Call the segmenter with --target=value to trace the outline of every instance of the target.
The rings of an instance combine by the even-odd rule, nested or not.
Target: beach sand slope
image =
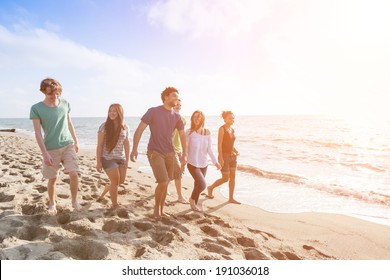
[[[58,215],[52,216],[47,211],[48,202],[46,182],[42,181],[40,152],[34,139],[14,133],[0,132],[0,259],[24,260],[37,259],[81,259],[85,260],[118,259],[160,259],[229,260],[233,259],[248,260],[274,259],[281,260],[319,259],[390,259],[390,227],[372,223],[341,215],[316,213],[290,214],[273,214],[251,206],[230,204],[215,191],[215,199],[207,199],[203,194],[199,202],[205,213],[194,213],[187,204],[177,203],[173,183],[169,186],[171,194],[167,197],[166,212],[172,215],[159,221],[153,220],[154,192],[155,183],[152,175],[137,170],[143,163],[130,163],[126,183],[119,188],[119,201],[124,207],[119,210],[111,210],[109,195],[101,202],[95,202],[108,180],[105,174],[96,172],[94,151],[84,150],[79,153],[80,169],[79,199],[84,208],[82,211],[74,211],[71,206],[68,176],[61,174],[58,180],[57,193]],[[193,182],[187,177],[184,181],[184,192],[189,198]]]

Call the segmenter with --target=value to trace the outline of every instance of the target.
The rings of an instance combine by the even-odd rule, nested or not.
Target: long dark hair
[[[124,112],[123,107],[119,104],[111,104],[109,108],[109,111],[111,108],[115,108],[118,114],[117,118],[113,119],[112,121],[108,115],[105,124],[105,141],[106,149],[110,152],[114,149],[118,142],[122,129],[125,129],[124,122]]]

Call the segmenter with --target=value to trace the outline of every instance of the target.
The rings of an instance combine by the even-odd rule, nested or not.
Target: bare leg
[[[175,185],[178,197],[178,201],[182,203],[187,204],[188,202],[188,201],[182,194],[182,181],[180,177],[179,179],[175,179]]]
[[[236,173],[236,169],[232,169],[230,172],[229,189],[229,202],[231,203],[240,204],[242,204],[234,199],[235,179]]]
[[[76,210],[81,210],[81,207],[77,200],[78,186],[78,173],[76,172],[71,172],[69,173],[70,183],[70,188],[72,200],[72,207]]]
[[[119,185],[123,184],[125,182],[127,173],[127,167],[128,166],[122,165],[120,166],[119,167],[119,174],[120,176],[119,181]]]
[[[163,183],[158,183],[156,188],[155,191],[155,199],[154,216],[155,218],[159,218],[161,217],[161,213],[163,213],[163,208],[165,201],[166,196],[167,194],[167,190],[169,182],[161,182]]]
[[[192,210],[197,212],[201,212],[203,211],[199,208],[198,208],[194,199],[190,198],[189,200],[190,206]]]
[[[101,194],[97,200],[98,202],[102,200],[106,194],[108,191],[109,193],[110,188],[110,184],[107,184],[104,188],[103,192]]]
[[[163,210],[163,209],[165,205],[166,198],[168,193],[168,187],[169,183],[167,183],[167,186],[164,193],[163,192],[162,200],[160,204],[160,215],[163,217],[165,217],[170,216],[166,214]]]
[[[222,173],[222,178],[217,180],[211,185],[208,187],[207,188],[207,195],[205,195],[209,198],[214,198],[213,194],[213,190],[217,187],[224,183],[229,181],[229,174],[227,173]]]
[[[109,192],[113,208],[119,206],[117,199],[118,195],[118,188],[120,177],[120,175],[119,168],[115,168],[107,170],[106,169],[106,173],[110,180]]]
[[[56,197],[56,185],[57,177],[53,178],[48,180],[48,187],[49,205],[49,213],[54,215],[57,213],[55,197]]]

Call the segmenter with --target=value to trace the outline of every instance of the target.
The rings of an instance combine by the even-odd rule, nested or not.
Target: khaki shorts
[[[174,164],[174,172],[173,177],[176,181],[176,179],[181,179],[182,177],[181,167],[181,163],[179,157],[182,155],[178,153],[175,153]]]
[[[174,152],[167,154],[162,154],[158,152],[152,150],[148,150],[147,153],[148,160],[153,171],[154,176],[157,182],[158,183],[162,183],[166,182],[167,183],[172,180],[173,180],[174,176],[174,168],[175,156],[175,152]]]
[[[48,166],[43,162],[42,172],[44,179],[53,179],[57,177],[60,168],[62,163],[64,169],[64,173],[69,174],[67,173],[74,172],[79,172],[79,169],[77,157],[73,144],[70,144],[66,146],[58,149],[47,151],[53,159],[53,166]]]

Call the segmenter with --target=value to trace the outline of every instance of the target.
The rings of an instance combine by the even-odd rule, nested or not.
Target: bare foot
[[[80,211],[82,210],[82,206],[76,201],[74,202],[72,202],[72,207],[75,209],[73,210]]]
[[[239,202],[234,199],[229,199],[228,202],[231,203],[238,204],[242,204]]]
[[[204,212],[202,210],[195,205],[191,205],[191,209],[196,212]]]
[[[161,217],[163,217],[170,218],[171,216],[171,215],[164,212],[162,214],[161,212]]]
[[[125,208],[120,204],[115,204],[117,205],[112,205],[111,208],[113,210],[117,210],[123,208]]]
[[[163,218],[159,215],[155,215],[155,214],[152,216],[154,220],[155,219],[157,221],[161,220]]]
[[[212,194],[213,190],[209,187],[211,186],[207,187],[207,192],[206,197],[207,197],[211,199],[215,198],[214,197]]]
[[[97,201],[101,201],[109,190],[110,189],[110,185],[106,185],[102,193],[98,199]]]
[[[196,206],[198,205],[196,205],[194,200],[190,199],[190,206],[192,210],[198,212],[202,212],[202,211],[201,209]]]
[[[153,218],[157,220],[161,220],[161,218],[160,213],[158,208],[156,209],[155,209],[153,214]]]
[[[57,211],[55,203],[54,205],[50,205],[48,209],[48,211],[49,215],[53,215],[53,216],[57,214]]]

